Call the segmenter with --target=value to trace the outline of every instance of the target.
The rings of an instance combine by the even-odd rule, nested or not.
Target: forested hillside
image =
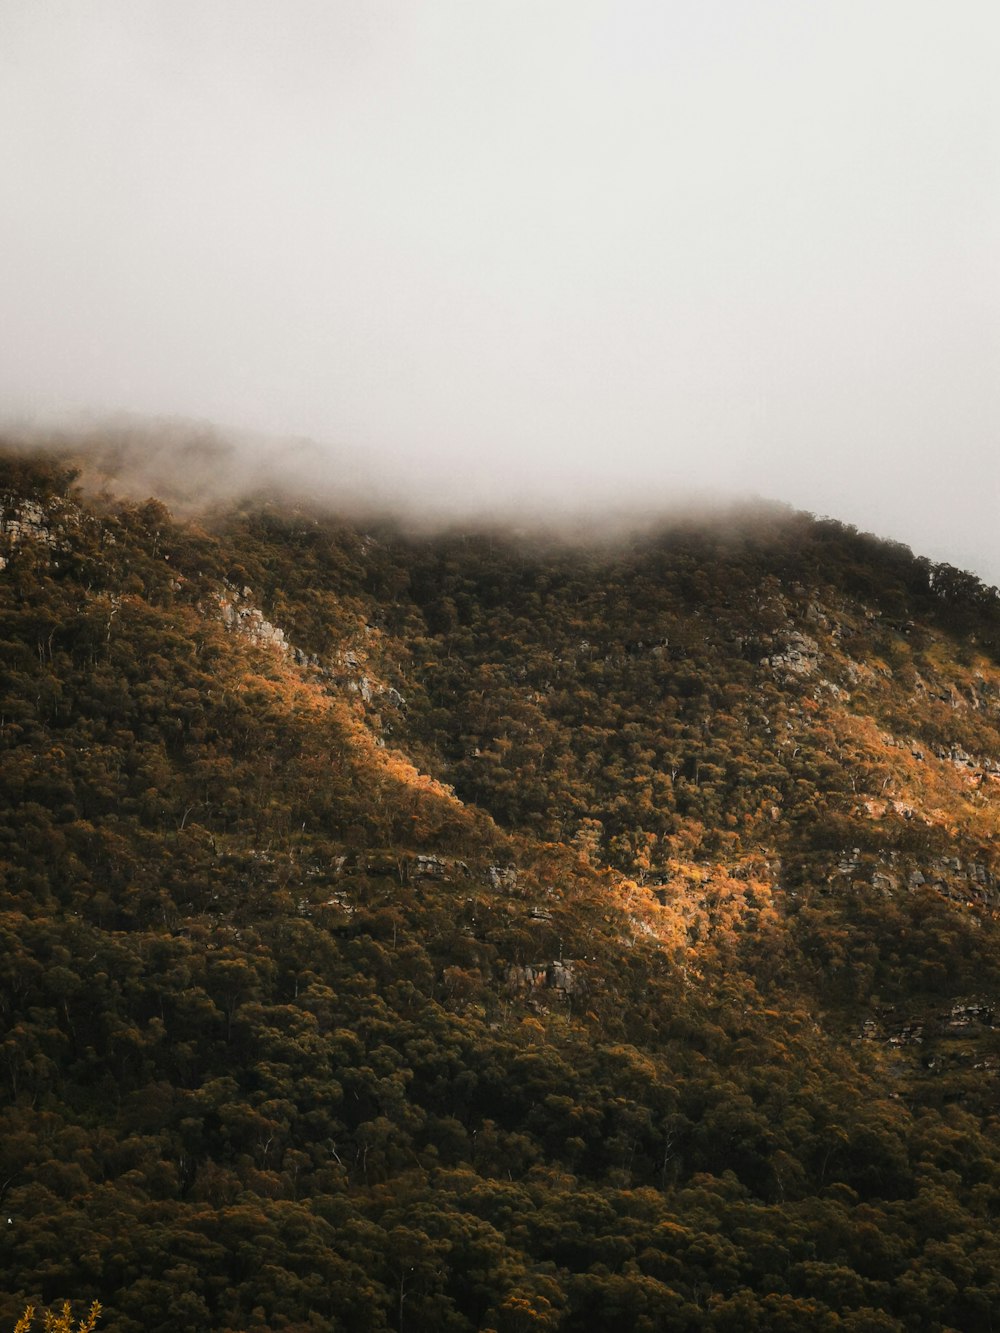
[[[584,539],[538,530],[430,530],[250,499],[181,521],[160,502],[87,497],[69,461],[9,452],[0,459],[0,1326],[12,1327],[27,1303],[100,1300],[107,1333],[303,1330],[525,1333],[536,1330],[914,1330],[989,1333],[1000,1301],[1000,688],[1000,600],[973,577],[831,522],[763,505]]]

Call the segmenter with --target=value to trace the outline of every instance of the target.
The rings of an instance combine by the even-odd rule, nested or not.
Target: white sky
[[[0,413],[40,418],[73,411],[178,414],[355,448],[410,490],[477,504],[522,493],[654,502],[694,488],[750,491],[843,518],[1000,581],[1000,10],[986,0],[231,0],[0,0]]]

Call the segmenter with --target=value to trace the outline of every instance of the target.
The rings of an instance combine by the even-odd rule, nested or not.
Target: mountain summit
[[[2,1318],[11,1326],[28,1301],[100,1300],[108,1333],[190,1330],[741,1330],[988,1330],[1000,1300],[1000,1253],[991,1220],[1000,1204],[1000,599],[975,578],[833,522],[761,505],[582,538],[563,530],[427,529],[252,498],[181,521],[160,501],[87,497],[68,458],[9,452],[0,461],[0,885],[3,1134],[0,1144]]]

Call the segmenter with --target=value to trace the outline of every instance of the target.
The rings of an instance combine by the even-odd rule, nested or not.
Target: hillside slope
[[[88,502],[64,462],[7,456],[0,481],[0,873],[3,1138],[0,1319],[12,1324],[27,1300],[101,1299],[108,1330],[373,1329],[988,1329],[1000,1295],[1000,1253],[990,1219],[1000,1199],[997,1123],[1000,978],[1000,620],[996,595],[968,576],[830,523],[765,508],[584,543],[560,535],[434,532],[247,503],[198,523],[174,521],[161,503]]]

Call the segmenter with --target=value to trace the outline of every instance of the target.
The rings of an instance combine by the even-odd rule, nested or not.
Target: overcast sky
[[[0,0],[0,414],[42,418],[63,412],[177,414],[363,450],[384,477],[469,503],[541,493],[665,503],[692,488],[751,492],[843,518],[1000,581],[1000,20],[990,0],[251,0]]]

